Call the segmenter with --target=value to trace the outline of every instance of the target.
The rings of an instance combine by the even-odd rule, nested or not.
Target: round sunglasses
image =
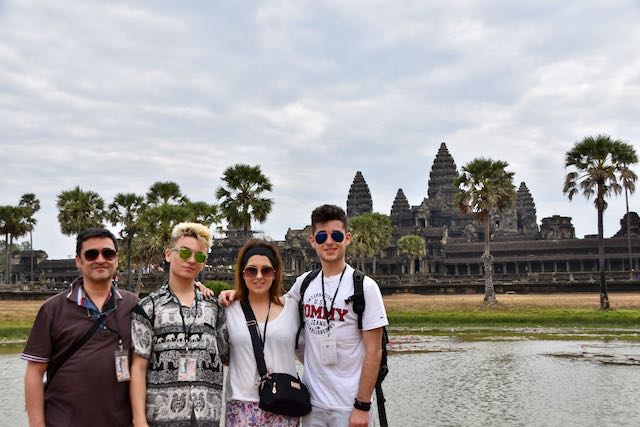
[[[117,251],[111,248],[104,248],[100,250],[96,249],[89,249],[84,252],[84,258],[88,261],[93,261],[97,260],[101,253],[104,259],[108,261],[114,260],[117,254]]]
[[[243,271],[245,277],[249,279],[253,279],[257,277],[259,271],[264,279],[270,279],[274,277],[275,273],[275,268],[268,266],[264,266],[259,269],[254,266],[246,266]]]
[[[178,252],[180,258],[186,261],[190,259],[193,255],[196,262],[203,264],[207,259],[207,254],[200,251],[194,253],[191,249],[184,247],[179,248],[171,248],[172,251]]]
[[[329,234],[325,231],[320,231],[315,234],[314,238],[316,243],[321,245],[327,241]],[[346,235],[341,231],[335,230],[330,233],[330,235],[333,241],[337,243],[341,243],[344,239]]]

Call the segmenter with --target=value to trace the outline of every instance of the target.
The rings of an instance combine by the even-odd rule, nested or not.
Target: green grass
[[[212,281],[205,281],[204,284],[205,286],[213,291],[214,291],[215,295],[219,295],[219,293],[223,290],[229,290],[234,288],[234,287],[233,283],[222,281],[214,280]]]
[[[0,341],[4,341],[8,340],[12,341],[17,340],[26,340],[28,337],[32,327],[33,321],[16,321],[4,320],[0,322]]]
[[[612,310],[585,309],[579,308],[539,308],[517,309],[485,308],[474,310],[428,311],[421,312],[413,311],[388,311],[389,323],[394,326],[451,327],[469,326],[480,327],[635,327],[640,327],[640,310],[630,310],[626,309]]]

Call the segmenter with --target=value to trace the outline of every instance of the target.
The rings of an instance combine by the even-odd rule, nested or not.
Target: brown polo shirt
[[[84,345],[61,366],[50,385],[45,392],[45,418],[47,426],[130,426],[132,420],[128,388],[129,382],[118,383],[116,378],[114,353],[118,348],[119,335],[122,337],[124,348],[130,351],[131,345],[130,331],[131,327],[130,314],[139,300],[135,294],[122,290],[116,290],[113,296],[117,309],[104,316],[102,325]],[[82,277],[72,282],[71,289],[50,298],[41,306],[21,358],[28,361],[43,363],[50,363],[60,357],[65,351],[85,334],[92,324],[86,308],[78,304],[78,298],[82,296]],[[103,309],[105,313],[115,304],[113,300],[106,302]]]

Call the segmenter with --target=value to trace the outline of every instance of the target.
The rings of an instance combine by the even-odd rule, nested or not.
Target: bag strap
[[[299,321],[299,326],[298,330],[296,334],[295,343],[295,349],[298,349],[299,345],[299,338],[302,331],[304,327],[304,294],[309,285],[313,279],[315,279],[322,270],[321,269],[317,269],[309,272],[304,278],[300,287],[300,298],[298,303]]]
[[[259,375],[263,378],[268,375],[263,350],[260,339],[258,335],[258,325],[253,311],[247,298],[240,301],[246,321],[247,326],[250,334],[255,358]]]
[[[45,385],[45,389],[50,385],[55,375],[65,362],[83,346],[84,346],[96,331],[102,322],[101,318],[99,318],[93,322],[91,326],[81,338],[73,343],[61,357],[56,360],[56,362],[49,365],[47,371],[47,381]]]
[[[357,314],[358,318],[358,329],[362,330],[363,326],[363,314],[365,309],[366,303],[364,295],[363,286],[364,279],[366,274],[358,270],[354,270],[353,276],[354,288],[354,293],[352,297],[349,298],[352,300],[353,311]]]

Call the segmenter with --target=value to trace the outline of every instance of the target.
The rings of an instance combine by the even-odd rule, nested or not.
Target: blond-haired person
[[[198,223],[181,223],[174,227],[169,245],[164,252],[165,259],[170,265],[168,281],[157,291],[142,299],[132,314],[131,332],[134,355],[132,360],[130,392],[134,426],[218,426],[221,412],[223,371],[222,360],[226,360],[228,353],[228,336],[224,311],[215,300],[205,300],[195,285],[195,279],[204,267],[211,242],[210,229]]]

